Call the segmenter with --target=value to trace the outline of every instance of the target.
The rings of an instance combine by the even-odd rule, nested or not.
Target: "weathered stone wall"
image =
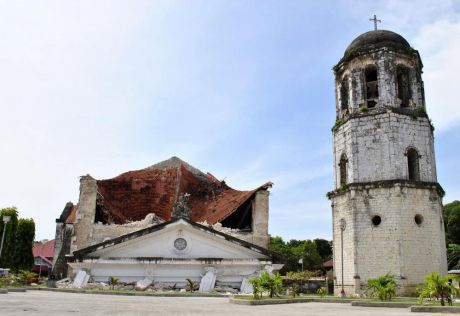
[[[406,153],[408,147],[414,147],[419,154],[420,181],[431,182],[436,182],[436,171],[434,149],[434,138],[431,130],[431,126],[427,118],[413,118],[409,116],[388,111],[380,114],[370,114],[350,119],[340,126],[334,134],[334,154],[335,188],[340,188],[340,171],[339,164],[341,155],[345,153],[348,159],[347,174],[347,183],[375,181],[397,179],[408,179],[408,163]]]
[[[344,284],[346,293],[362,293],[369,278],[374,278],[390,272],[396,276],[402,293],[412,292],[418,284],[423,283],[423,277],[433,271],[443,274],[447,272],[443,217],[441,200],[435,188],[418,188],[414,185],[396,185],[392,188],[364,188],[352,189],[333,198],[334,244],[334,262],[336,282],[336,294],[340,294],[341,286],[341,241],[340,218],[346,219],[346,228],[343,235],[344,257]],[[372,223],[372,217],[377,215],[381,217],[381,223],[377,226]],[[414,219],[417,214],[423,216],[423,221],[419,226]]]
[[[347,114],[359,111],[360,106],[367,105],[366,99],[365,76],[364,74],[366,67],[372,65],[377,67],[377,78],[379,95],[376,107],[399,107],[402,101],[398,99],[397,82],[397,66],[403,66],[409,69],[409,83],[412,96],[410,100],[410,107],[414,108],[425,105],[423,94],[423,82],[421,78],[421,67],[416,58],[411,58],[406,55],[397,53],[389,50],[380,50],[355,58],[344,66],[336,76],[336,104],[337,118],[343,119]],[[340,90],[343,84],[346,86],[349,92],[347,95],[349,99],[349,109],[345,110],[341,110],[341,97]],[[348,80],[343,79],[348,78]]]
[[[67,262],[65,256],[69,254],[71,246],[71,240],[73,232],[73,225],[60,222],[56,222],[55,245],[54,252],[52,273],[58,280],[63,278],[67,276],[68,267]]]
[[[368,280],[388,273],[395,274],[401,286],[400,292],[411,292],[417,284],[422,283],[425,275],[433,271],[443,274],[447,272],[444,230],[442,212],[441,189],[437,182],[432,126],[424,110],[425,102],[421,73],[422,66],[418,53],[409,47],[397,52],[390,47],[380,46],[376,49],[369,45],[368,50],[342,62],[334,68],[336,76],[336,124],[333,129],[335,191],[332,195],[333,218],[335,291],[339,294],[343,285],[347,294],[360,294]],[[366,97],[366,68],[375,67],[377,74],[378,97],[374,108]],[[409,166],[407,152],[410,147],[418,152],[418,175],[409,180]],[[346,157],[346,181],[342,183],[339,162],[344,153]],[[340,219],[346,220],[346,229],[342,232],[340,226]],[[412,172],[417,175],[417,163],[412,163]],[[398,87],[398,67],[403,78]],[[380,224],[371,220],[377,216],[381,218]],[[424,220],[420,223],[415,222],[416,215]],[[342,259],[344,281],[342,285]],[[341,98],[347,98],[343,105]],[[398,93],[399,88],[404,89]]]
[[[78,207],[74,224],[74,234],[72,238],[71,248],[71,252],[91,245],[92,233],[92,228],[94,223],[96,206],[97,188],[97,184],[95,179],[88,175],[80,177],[80,193]]]
[[[253,203],[253,221],[252,225],[253,231],[252,233],[253,237],[252,243],[268,249],[269,239],[268,229],[269,211],[269,191],[265,190],[261,190],[256,193]]]

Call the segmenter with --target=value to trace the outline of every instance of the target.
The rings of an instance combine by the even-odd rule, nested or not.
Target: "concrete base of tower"
[[[341,280],[344,280],[344,287],[347,296],[366,295],[367,281],[388,274],[393,275],[398,284],[398,293],[402,295],[414,295],[416,285],[423,283],[425,276],[434,271],[442,275],[447,274],[446,250],[441,198],[436,184],[393,180],[362,184],[349,184],[347,189],[336,193],[332,196],[334,236],[334,273],[336,284],[335,295],[341,296]]]
[[[359,297],[365,295],[365,289],[366,288],[362,289],[359,283],[360,282],[353,284],[344,284],[343,288],[341,284],[335,284],[334,287],[334,296],[341,297]]]

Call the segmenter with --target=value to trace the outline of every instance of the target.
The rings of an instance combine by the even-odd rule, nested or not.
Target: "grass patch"
[[[366,299],[373,302],[378,302],[397,303],[411,303],[416,304],[419,302],[418,298],[414,297],[395,297],[388,301],[382,301],[377,298]]]
[[[307,298],[318,300],[334,300],[341,301],[345,300],[350,301],[360,301],[379,302],[383,302],[377,298],[353,297],[347,297],[343,298],[336,296],[331,295],[327,295],[323,297],[317,295],[307,294],[307,295],[303,294],[294,298],[292,296],[282,295],[278,297],[271,298],[263,296],[260,300],[283,300],[287,299],[291,300],[304,299],[309,299]],[[419,303],[418,299],[414,297],[396,297],[389,301],[383,301],[389,303],[406,303],[415,305]],[[252,295],[236,295],[232,298],[243,300],[255,300]]]
[[[275,297],[271,298],[268,296],[264,296],[260,299],[257,300],[286,300],[287,299],[292,300],[313,299],[320,299],[329,300],[333,299],[338,300],[351,300],[349,301],[360,300],[364,298],[343,298],[331,295],[327,295],[323,297],[322,297],[318,295],[306,295],[302,294],[294,298],[294,297],[290,295],[282,295],[278,297]],[[245,300],[256,300],[252,295],[234,295],[233,297],[234,299]]]
[[[77,292],[95,294],[104,294],[108,293],[137,296],[135,295],[144,296],[182,296],[180,297],[189,296],[191,297],[196,296],[200,297],[207,296],[212,297],[221,296],[223,297],[228,296],[217,292],[201,293],[203,292],[179,292],[173,291],[175,292],[153,291],[146,291],[124,290],[100,289],[88,289],[60,288],[62,289],[55,289],[60,292]]]

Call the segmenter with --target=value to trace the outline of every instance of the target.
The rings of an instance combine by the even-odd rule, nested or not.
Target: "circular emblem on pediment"
[[[178,250],[182,251],[182,250],[186,249],[187,245],[187,241],[183,238],[176,238],[174,242],[174,247]]]

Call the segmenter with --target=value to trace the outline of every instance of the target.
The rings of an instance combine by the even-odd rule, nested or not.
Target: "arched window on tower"
[[[340,186],[346,185],[347,183],[347,168],[348,160],[346,156],[346,154],[342,154],[340,160],[339,164],[340,176]]]
[[[397,87],[398,97],[401,101],[401,107],[408,107],[409,105],[409,101],[411,97],[411,93],[409,77],[409,69],[403,66],[397,66]]]
[[[340,96],[341,110],[343,111],[348,109],[349,103],[349,89],[348,78],[346,75],[341,82],[340,91]]]
[[[419,155],[416,149],[414,148],[409,148],[406,153],[407,157],[408,167],[408,176],[409,180],[413,180],[416,181],[420,180],[419,161]]]
[[[366,96],[367,106],[368,108],[372,108],[376,105],[379,95],[378,87],[377,74],[377,67],[373,65],[371,65],[365,68],[365,82]]]

